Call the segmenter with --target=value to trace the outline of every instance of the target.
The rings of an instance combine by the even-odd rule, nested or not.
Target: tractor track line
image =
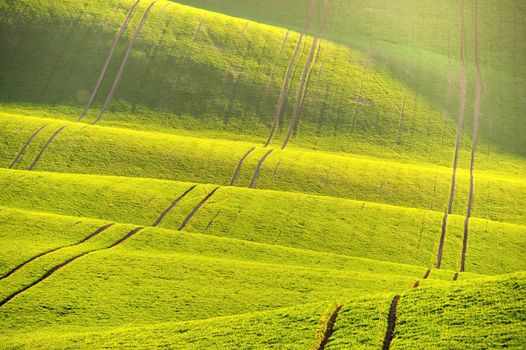
[[[326,345],[328,342],[334,331],[334,327],[339,313],[343,307],[343,305],[339,305],[332,314],[327,323],[327,327],[324,333],[324,336],[318,348],[318,350],[324,350]]]
[[[457,281],[459,276],[459,274],[460,273],[456,272],[453,277],[453,281]]]
[[[318,43],[323,35],[325,28],[328,10],[328,0],[323,0],[324,5],[323,16],[320,23],[320,26],[313,40],[303,71],[298,89],[291,119],[287,133],[281,149],[285,149],[296,129],[300,118],[304,100],[307,94],[307,90],[309,83],[312,71],[311,67],[314,59],[314,55],[318,48]]]
[[[61,249],[74,246],[79,245],[109,228],[115,224],[111,223],[99,228],[92,233],[87,236],[80,241],[72,244],[57,247],[38,254],[25,261],[14,268],[2,276],[0,278],[2,280],[8,277],[21,268],[31,262],[38,258],[46,255]]]
[[[461,26],[460,45],[460,59],[461,63],[460,90],[459,95],[460,102],[457,120],[457,132],[452,173],[450,193],[447,210],[444,214],[442,221],[441,232],[437,257],[436,268],[440,268],[447,228],[448,217],[452,210],[454,200],[456,183],[456,177],[459,154],[460,147],[462,140],[466,102],[467,88],[466,53],[466,44],[465,21],[464,17],[465,5],[464,0],[461,0],[460,7]]]
[[[26,149],[32,141],[47,125],[48,124],[45,124],[33,133],[30,137],[25,143],[16,156],[12,162],[9,166],[9,169],[13,169],[16,164],[19,160],[25,151]]]
[[[229,185],[232,186],[234,185],[236,180],[237,180],[238,176],[244,162],[248,157],[255,149],[255,147],[252,147],[240,160],[238,163],[238,164],[232,179],[231,180]]]
[[[178,231],[182,231],[186,226],[188,223],[192,218],[198,211],[221,187],[219,186],[215,188],[212,191],[206,195],[205,198],[201,200],[185,218],[179,228]]]
[[[480,121],[482,94],[482,76],[480,66],[479,39],[478,26],[479,21],[478,16],[478,0],[474,0],[474,8],[473,17],[474,29],[474,50],[476,69],[475,94],[473,121],[473,133],[470,164],[469,174],[470,178],[469,185],[469,194],[468,203],[464,225],[463,245],[462,247],[460,272],[465,272],[465,266],[467,247],[469,232],[469,225],[474,197],[474,171],[476,151],[478,144],[478,138]]]
[[[304,29],[300,33],[299,38],[288,66],[284,79],[279,98],[275,116],[266,142],[264,147],[267,147],[270,143],[275,133],[277,127],[284,115],[288,99],[288,95],[290,91],[294,76],[293,72],[296,68],[294,64],[299,52],[300,52],[304,37],[311,27],[313,14],[312,15],[316,0],[310,0],[307,13],[306,21]]]
[[[114,38],[108,55],[104,65],[97,82],[91,95],[89,100],[77,122],[81,121],[90,109],[95,98],[105,77],[109,67],[109,65],[113,56],[118,43],[122,37],[137,7],[141,0],[137,0],[134,5],[130,8],[124,21],[119,30],[116,34]]]
[[[305,33],[301,32],[299,38],[292,56],[289,62],[280,94],[278,101],[276,112],[271,128],[269,135],[265,143],[265,148],[269,145],[274,135],[279,121],[282,117],[286,106],[286,97],[288,90],[289,82],[290,82],[294,64],[299,53],[302,43],[304,34]]]
[[[114,93],[120,80],[130,55],[133,46],[137,39],[141,31],[144,24],[157,0],[154,0],[148,7],[143,14],[142,18],[137,27],[132,38],[129,43],[122,61],[109,93],[106,99],[102,109],[97,117],[93,123],[93,125],[97,124],[100,120],[108,108]]]
[[[384,350],[388,350],[390,349],[390,345],[394,336],[394,332],[396,325],[397,317],[396,313],[398,304],[400,299],[400,295],[396,295],[393,299],[389,310],[388,319],[388,323],[384,341],[382,349]]]
[[[427,279],[429,276],[431,272],[431,269],[427,269],[427,270],[424,275],[423,278],[423,279]]]
[[[35,159],[29,167],[28,170],[33,170],[34,168],[37,164],[41,157],[55,138],[56,138],[61,131],[66,128],[66,126],[62,126],[56,131],[55,132],[48,140],[38,154]]]
[[[193,185],[182,194],[179,196],[173,201],[171,203],[160,215],[158,218],[152,225],[154,227],[158,226],[167,214],[174,208],[177,203],[181,200],[189,193],[194,189],[198,186],[197,185]]]
[[[258,163],[253,175],[253,176],[249,185],[249,188],[254,188],[258,177],[261,170],[263,164],[267,157],[271,155],[271,153],[275,150],[271,149],[262,157]]]
[[[203,15],[198,23],[198,24],[195,31],[192,41],[192,43],[195,43],[201,31],[202,26],[204,22],[206,15],[207,14]]]
[[[81,253],[77,255],[72,257],[48,270],[45,274],[35,281],[28,285],[11,294],[1,301],[0,302],[0,307],[4,305],[18,295],[45,280],[55,273],[55,272],[71,263],[72,262],[82,257],[91,253],[100,251],[112,248],[128,239],[135,234],[145,228],[139,227],[132,230],[116,242],[109,246],[108,247],[96,249]]]

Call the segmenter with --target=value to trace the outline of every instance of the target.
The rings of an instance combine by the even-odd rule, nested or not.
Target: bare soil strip
[[[285,149],[289,142],[297,127],[301,113],[303,103],[307,93],[308,84],[310,80],[312,63],[314,59],[314,55],[318,47],[318,43],[322,36],[325,28],[328,9],[328,0],[324,0],[324,10],[319,28],[313,40],[301,78],[299,87],[297,91],[295,104],[294,106],[290,124],[284,141],[281,148]]]
[[[13,169],[16,164],[19,160],[29,145],[32,141],[47,125],[48,124],[44,125],[33,133],[30,137],[25,143],[16,156],[12,162],[9,166],[9,169]]]
[[[396,324],[397,319],[396,310],[400,299],[400,295],[396,295],[393,299],[390,308],[388,316],[388,324],[384,341],[382,349],[385,350],[389,350],[391,342],[394,337],[394,332]]]
[[[30,166],[29,166],[28,170],[33,170],[44,153],[52,142],[65,127],[66,129],[66,126],[62,126],[51,136],[38,154],[37,156]]]
[[[216,191],[220,189],[220,185],[219,187],[214,188],[211,192],[206,195],[205,198],[198,203],[183,221],[178,230],[180,231],[183,230],[191,219],[206,202],[216,193]]]
[[[267,158],[273,151],[273,149],[271,149],[262,157],[258,163],[252,178],[250,184],[249,183],[249,188],[254,188],[258,177],[261,170],[262,166],[264,162]]]
[[[423,279],[427,279],[429,276],[431,272],[431,269],[427,269],[427,270],[424,275],[423,278]]]
[[[456,281],[458,279],[459,275],[459,274],[460,273],[456,272],[453,277],[453,281]]]
[[[78,242],[68,245],[60,246],[46,251],[38,254],[39,255],[34,256],[20,264],[2,276],[1,275],[0,280],[5,279],[24,266],[38,258],[44,256],[53,252],[67,247],[71,247],[82,243],[102,232],[114,225],[113,223],[102,226],[95,231]]]
[[[93,90],[89,100],[77,122],[80,122],[90,109],[93,102],[97,94],[101,84],[106,74],[118,43],[126,30],[131,19],[137,7],[141,0],[137,0],[134,5],[130,8],[124,21],[119,30],[116,34],[114,38],[108,55],[102,70],[95,86]]]
[[[112,248],[128,239],[132,236],[138,232],[143,229],[143,227],[139,227],[134,229],[128,233],[123,237],[116,242],[109,246],[104,248],[96,249],[81,253],[68,259],[65,261],[55,266],[38,279],[30,284],[22,288],[8,296],[0,302],[0,306],[2,306],[18,295],[34,286],[48,278],[60,269],[66,266],[72,262],[82,257],[91,253],[108,249]]]
[[[325,331],[324,336],[318,348],[318,350],[324,350],[327,343],[332,335],[334,330],[334,326],[339,313],[343,307],[343,305],[339,305],[336,309],[332,314],[327,323],[327,327]]]
[[[475,50],[474,50],[476,69],[475,96],[473,122],[473,133],[470,164],[470,187],[468,203],[464,226],[463,244],[461,256],[461,263],[460,272],[464,272],[469,231],[469,224],[474,197],[474,170],[476,150],[478,145],[478,139],[480,120],[482,93],[482,78],[480,66],[479,40],[478,37],[478,0],[474,0],[474,8],[473,17],[474,29],[474,42]]]
[[[231,180],[229,184],[231,186],[233,186],[239,175],[239,173],[241,169],[244,162],[248,157],[255,149],[255,147],[252,147],[239,161],[236,169],[232,179]]]
[[[167,214],[174,208],[177,203],[181,200],[189,193],[194,189],[198,186],[197,185],[193,185],[182,194],[179,196],[173,201],[171,203],[161,214],[158,218],[152,225],[154,227],[158,226]]]
[[[125,67],[134,44],[136,41],[141,31],[144,24],[157,0],[154,0],[148,7],[145,11],[131,40],[129,43],[123,59],[120,66],[109,93],[103,106],[102,109],[96,119],[93,123],[93,125],[97,124],[107,109],[110,103],[114,93],[120,80]]]
[[[460,77],[460,94],[459,98],[460,102],[457,118],[457,132],[453,166],[449,201],[447,210],[444,214],[442,222],[442,226],[437,258],[436,268],[440,268],[444,244],[447,228],[448,215],[452,212],[452,208],[454,200],[456,181],[456,176],[458,161],[460,146],[461,146],[464,123],[466,100],[468,80],[466,66],[466,38],[464,12],[465,8],[464,0],[461,0],[460,13],[461,26],[460,43],[461,68]]]

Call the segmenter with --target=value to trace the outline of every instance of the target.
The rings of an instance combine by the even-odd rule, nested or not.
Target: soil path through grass
[[[29,167],[28,170],[33,170],[36,165],[49,146],[52,142],[58,135],[62,130],[66,128],[66,126],[62,126],[51,136],[38,154],[35,159]]]
[[[390,345],[394,336],[394,332],[396,325],[397,317],[396,313],[397,311],[397,307],[400,299],[400,295],[396,295],[392,300],[388,316],[388,323],[385,337],[382,349],[384,350],[388,350],[390,349]]]
[[[103,116],[109,105],[120,80],[134,45],[151,11],[157,0],[154,0],[148,7],[145,11],[128,46],[123,59],[120,66],[109,93],[103,106],[99,114],[93,123],[93,125],[97,124]]]
[[[95,86],[90,97],[90,98],[77,122],[80,122],[90,109],[93,102],[99,90],[101,84],[106,74],[118,43],[126,30],[131,19],[137,7],[141,0],[137,0],[134,5],[130,8],[124,21],[119,30],[116,34],[114,38],[108,55],[102,70]]]
[[[183,230],[191,219],[198,211],[221,187],[219,186],[215,188],[212,191],[206,195],[205,198],[198,203],[183,221],[178,230],[181,231]]]
[[[18,295],[27,290],[38,284],[48,278],[60,269],[66,266],[72,262],[82,257],[91,253],[100,251],[112,248],[117,245],[122,243],[144,228],[142,227],[137,227],[129,232],[124,236],[120,239],[111,245],[107,247],[92,250],[78,254],[55,266],[38,279],[32,283],[22,288],[8,296],[0,302],[0,306],[4,305]]]
[[[112,222],[99,228],[92,233],[87,236],[80,241],[72,244],[57,247],[38,254],[25,261],[14,268],[2,276],[1,275],[0,280],[5,279],[24,266],[38,258],[46,255],[61,249],[74,246],[79,245],[83,243],[93,237],[99,234],[114,225]]]
[[[343,307],[343,305],[339,305],[332,314],[327,323],[327,327],[324,333],[323,339],[322,340],[318,348],[318,350],[324,350],[328,342],[334,331],[334,327],[339,313]]]
[[[461,146],[464,123],[466,100],[468,80],[466,66],[466,41],[465,20],[464,15],[465,5],[464,0],[461,0],[460,15],[461,26],[460,43],[461,68],[460,79],[460,94],[459,98],[460,102],[457,120],[457,133],[455,147],[454,158],[450,191],[450,195],[447,210],[444,214],[442,221],[441,233],[438,250],[436,268],[440,268],[447,228],[448,215],[451,214],[454,200],[456,183],[456,177],[459,154],[460,146]]]
[[[252,147],[240,160],[238,163],[237,167],[233,176],[231,180],[229,185],[232,186],[234,185],[236,180],[237,180],[238,176],[244,162],[255,149],[255,147]]]
[[[274,150],[272,149],[271,149],[262,157],[258,163],[253,175],[253,176],[249,185],[249,188],[254,188],[256,184],[257,180],[263,164],[265,160],[269,157]]]
[[[473,14],[474,32],[474,52],[476,68],[475,95],[473,123],[473,134],[471,150],[471,154],[469,174],[470,176],[468,205],[464,225],[463,245],[462,248],[460,272],[464,272],[469,231],[469,225],[474,197],[474,171],[476,151],[478,144],[478,138],[480,119],[482,95],[482,78],[480,66],[479,40],[478,35],[478,0],[474,0],[474,10]]]
[[[48,124],[44,125],[34,132],[30,137],[25,143],[16,156],[12,162],[9,166],[9,169],[13,169],[16,164],[19,160],[25,151],[26,149],[32,141],[47,125]]]
[[[198,186],[197,185],[193,185],[182,194],[179,196],[173,201],[171,203],[161,214],[158,218],[152,225],[154,227],[158,226],[167,214],[174,208],[177,203],[181,200],[189,193],[194,189]]]

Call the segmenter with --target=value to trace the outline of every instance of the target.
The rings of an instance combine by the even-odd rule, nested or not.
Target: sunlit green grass
[[[442,214],[438,212],[343,199],[284,192],[255,190],[232,187],[223,187],[208,201],[188,224],[184,230],[218,236],[365,258],[430,267],[435,264]],[[4,205],[22,209],[45,211],[65,215],[89,217],[148,226],[152,225],[166,207],[192,184],[156,180],[0,170],[4,182],[0,197]],[[526,268],[521,258],[525,251],[524,226],[505,224],[472,218],[466,271],[487,274],[495,274],[520,270]],[[179,203],[161,222],[160,227],[177,230],[188,213],[213,189],[213,185],[200,185]],[[462,216],[451,216],[442,264],[444,268],[454,270],[459,268],[462,239]],[[382,224],[378,225],[378,218],[382,218]]]
[[[218,184],[223,185],[229,184],[240,158],[253,146],[249,143],[132,131],[119,128],[89,127],[47,119],[10,116],[0,118],[2,145],[0,156],[0,164],[5,167],[9,166],[29,136],[42,125],[49,124],[32,142],[16,165],[15,169],[27,169],[51,134],[62,125],[67,126],[53,142],[42,157],[34,170],[155,178]],[[392,162],[374,158],[352,157],[299,149],[291,149],[284,152],[275,151],[264,164],[256,184],[256,188],[302,192],[441,211],[446,207],[449,191],[450,169],[427,164],[411,164]],[[477,176],[473,214],[478,217],[513,223],[525,224],[526,192],[526,182],[519,176],[500,175],[490,172],[478,172]],[[468,173],[459,169],[456,200],[452,211],[459,214],[464,214],[468,196]],[[259,147],[245,162],[236,185],[246,187],[250,182],[256,165],[266,150]]]

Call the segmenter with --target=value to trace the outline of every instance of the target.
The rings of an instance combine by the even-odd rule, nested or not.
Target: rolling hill
[[[288,1],[114,0],[0,0],[0,328],[0,349],[92,348],[263,349],[448,349],[521,348],[526,341],[524,326],[526,251],[526,142],[523,123],[525,66],[523,5],[511,0],[496,4],[474,0],[428,1],[292,0]]]

